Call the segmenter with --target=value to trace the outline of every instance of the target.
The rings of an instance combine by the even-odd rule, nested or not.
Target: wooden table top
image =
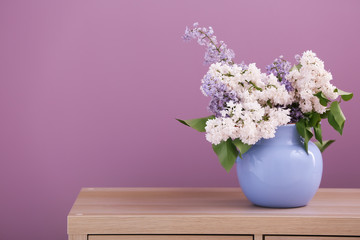
[[[68,216],[68,233],[83,233],[87,231],[97,232],[91,228],[92,224],[94,228],[103,224],[107,230],[96,230],[104,233],[124,231],[129,234],[134,233],[174,233],[170,223],[179,224],[176,229],[179,234],[192,234],[184,227],[191,223],[203,226],[205,233],[221,234],[225,233],[241,234],[250,228],[262,232],[266,230],[269,234],[282,233],[283,224],[288,224],[288,235],[296,232],[291,226],[299,225],[303,227],[303,234],[310,233],[315,223],[320,232],[326,230],[333,234],[343,234],[360,235],[360,189],[336,189],[326,188],[320,189],[310,203],[306,207],[283,209],[264,208],[255,206],[246,199],[240,188],[83,188],[80,193]],[[145,228],[128,226],[126,221],[130,221],[133,225],[136,221],[142,224],[153,225]],[[259,230],[261,225],[267,225],[266,229]],[[245,224],[243,229],[236,225]],[[215,224],[216,228],[211,229],[211,224]],[[114,226],[106,227],[106,223]],[[258,223],[257,227],[250,225]],[[337,230],[331,229],[335,226]],[[208,224],[203,224],[204,220]]]

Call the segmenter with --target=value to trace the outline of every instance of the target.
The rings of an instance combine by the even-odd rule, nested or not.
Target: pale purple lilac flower
[[[247,66],[243,60],[240,64],[238,64],[236,65],[240,67],[244,70],[248,70],[248,64]]]
[[[190,41],[192,39],[197,39],[197,42],[201,45],[206,46],[207,49],[204,58],[204,64],[210,64],[220,62],[228,64],[233,64],[232,60],[235,56],[233,50],[229,49],[226,44],[222,41],[218,42],[214,33],[212,27],[207,28],[203,27],[204,28],[198,27],[198,23],[194,23],[192,29],[186,27],[185,33],[182,38],[186,41]]]
[[[225,109],[226,105],[227,102],[232,101],[236,104],[239,100],[234,90],[228,90],[226,86],[217,80],[213,78],[212,74],[208,74],[204,77],[202,86],[201,87],[202,90],[206,96],[210,96],[211,100],[207,109],[211,112],[217,117],[221,117],[221,111]]]
[[[291,84],[286,78],[286,76],[290,71],[291,67],[291,63],[283,59],[283,56],[278,57],[280,58],[275,59],[273,63],[265,67],[267,71],[267,74],[272,74],[277,77],[279,82],[284,85],[287,91],[293,91],[294,89]]]

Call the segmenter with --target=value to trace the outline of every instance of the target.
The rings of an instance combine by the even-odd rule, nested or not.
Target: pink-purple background
[[[333,83],[341,89],[355,92],[354,100],[341,105],[348,119],[342,138],[325,124],[325,138],[336,138],[337,142],[324,154],[324,171],[322,187],[360,187],[359,131],[359,108],[360,10],[360,0],[319,1],[208,1],[181,0],[131,1],[112,0],[100,1],[46,1],[9,1],[0,1],[0,226],[0,240],[27,239],[66,239],[66,216],[81,187],[200,186],[238,186],[234,169],[228,175],[221,167],[203,135],[176,122],[175,118],[194,118],[208,115],[206,108],[209,100],[202,95],[199,89],[201,79],[207,69],[202,63],[204,50],[194,42],[187,44],[180,39],[186,25],[198,21],[205,26],[213,26],[219,39],[223,40],[236,52],[236,61],[255,62],[262,68],[281,54],[292,61],[295,54],[312,48],[334,75]]]

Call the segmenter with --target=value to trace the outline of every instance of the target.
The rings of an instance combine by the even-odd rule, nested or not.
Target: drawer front
[[[235,236],[219,235],[213,236],[215,235],[89,235],[87,240],[253,240],[253,237],[249,235],[250,236]]]
[[[352,237],[338,236],[334,237],[320,236],[265,236],[265,240],[360,240],[360,237]]]

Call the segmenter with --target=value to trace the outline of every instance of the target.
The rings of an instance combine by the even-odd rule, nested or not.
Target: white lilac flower
[[[222,141],[225,141],[229,138],[235,139],[238,138],[243,142],[250,145],[254,144],[262,138],[271,138],[275,136],[275,133],[278,126],[287,124],[290,120],[289,113],[289,109],[286,110],[279,108],[262,107],[259,103],[248,103],[244,104],[238,103],[236,104],[230,103],[231,107],[224,110],[226,117],[211,119],[206,122],[206,139],[213,144],[218,144]]]
[[[324,63],[311,51],[305,51],[299,60],[301,66],[300,70],[295,69],[290,72],[286,77],[295,89],[293,93],[293,97],[295,101],[299,103],[299,107],[303,113],[306,113],[314,111],[318,113],[324,113],[326,110],[326,106],[321,105],[318,98],[314,95],[320,92],[329,100],[334,100],[338,97],[338,93],[333,91],[336,89],[330,82],[332,79],[332,74],[324,69]]]

